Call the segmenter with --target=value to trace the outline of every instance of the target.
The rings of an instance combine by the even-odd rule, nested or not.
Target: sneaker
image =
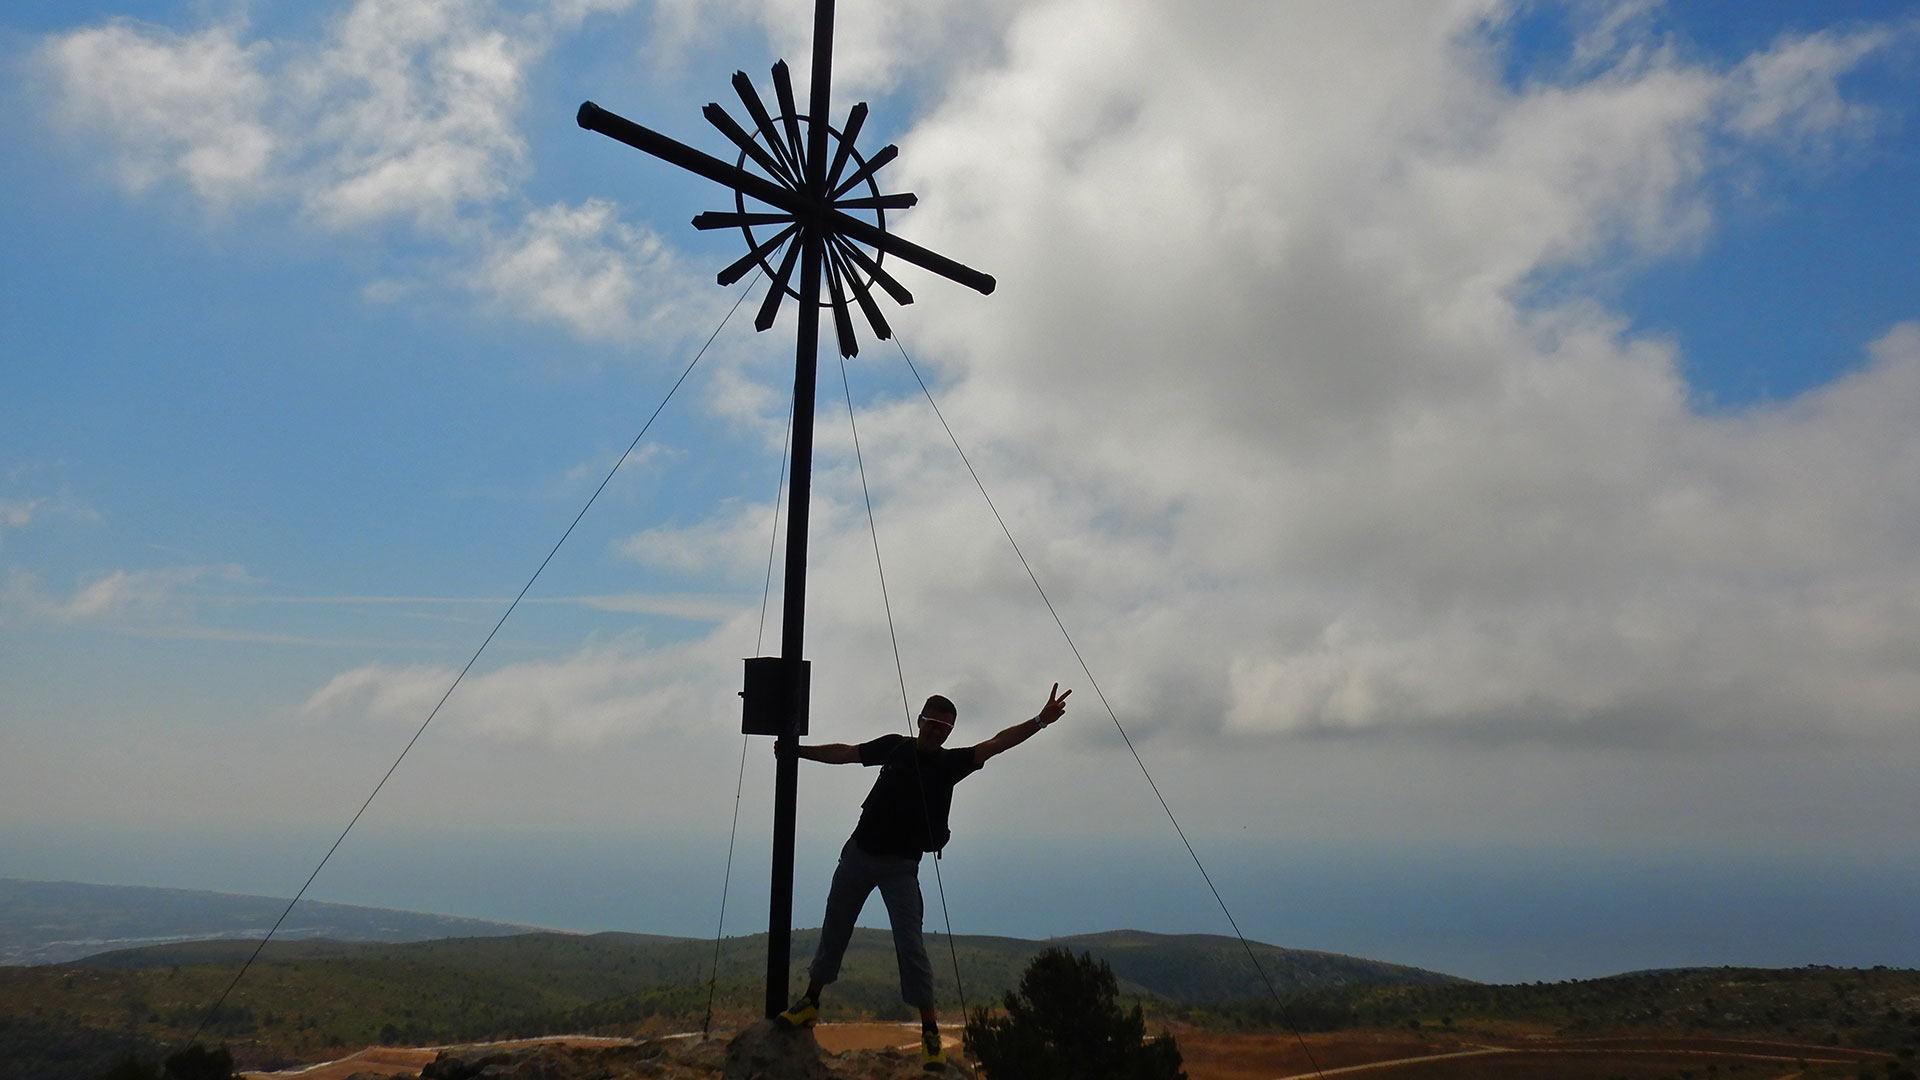
[[[775,1016],[774,1021],[779,1027],[790,1029],[814,1026],[819,1019],[819,1003],[810,997],[802,996],[787,1010]]]
[[[921,1041],[923,1068],[928,1071],[939,1071],[945,1068],[946,1062],[942,1040],[937,1030],[923,1029]]]

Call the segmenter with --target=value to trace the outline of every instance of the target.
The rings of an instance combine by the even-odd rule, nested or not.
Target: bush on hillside
[[[1109,964],[1056,947],[1038,953],[1024,972],[1017,991],[1004,995],[1005,1017],[992,1017],[985,1008],[976,1009],[966,1024],[966,1048],[994,1080],[1186,1080],[1175,1039],[1165,1034],[1146,1041],[1144,1015],[1138,1003],[1128,1012],[1117,1004],[1117,983]]]
[[[159,1065],[153,1061],[131,1054],[122,1058],[106,1070],[96,1075],[93,1080],[158,1080],[161,1074]]]
[[[129,1055],[98,1076],[95,1080],[231,1080],[236,1076],[231,1051],[223,1047],[217,1050],[209,1050],[197,1043],[166,1058],[162,1065],[135,1055]]]

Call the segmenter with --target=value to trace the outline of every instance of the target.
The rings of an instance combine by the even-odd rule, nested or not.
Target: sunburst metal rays
[[[697,230],[740,228],[749,252],[716,275],[722,287],[733,284],[756,265],[764,269],[774,285],[754,324],[763,331],[772,325],[786,296],[800,297],[791,280],[796,261],[793,256],[817,231],[822,244],[825,293],[820,306],[830,309],[841,355],[857,356],[858,344],[850,308],[856,304],[876,338],[890,339],[891,328],[871,296],[885,253],[877,246],[856,258],[843,252],[863,242],[840,233],[818,206],[869,220],[874,229],[885,232],[885,211],[912,208],[918,201],[912,193],[881,193],[875,178],[879,170],[898,156],[898,147],[888,144],[869,158],[861,154],[854,143],[869,113],[866,103],[854,105],[843,128],[828,128],[833,160],[825,175],[830,194],[825,200],[810,199],[805,179],[809,174],[805,128],[812,120],[792,115],[792,90],[784,61],[772,68],[780,115],[772,115],[746,72],[735,73],[731,82],[754,128],[751,133],[718,103],[707,104],[702,115],[740,151],[735,166],[747,172],[750,163],[763,178],[809,204],[798,212],[748,211],[748,193],[736,187],[736,211],[702,213],[692,220]],[[911,303],[909,292],[888,290],[900,303]],[[777,229],[765,240],[755,229]]]
[[[876,175],[899,154],[891,144],[866,157],[855,145],[870,112],[865,102],[852,107],[842,128],[826,127],[827,168],[809,159],[813,118],[797,111],[789,69],[783,60],[772,66],[775,114],[744,70],[730,80],[751,125],[743,125],[716,101],[703,108],[704,117],[738,152],[731,165],[586,102],[580,107],[579,126],[595,130],[733,188],[735,210],[703,212],[692,219],[696,230],[740,229],[748,252],[716,274],[719,285],[731,286],[757,265],[773,282],[754,322],[759,331],[771,328],[786,297],[801,298],[793,279],[808,246],[817,243],[824,290],[819,305],[830,310],[842,356],[859,353],[851,309],[856,306],[877,339],[888,340],[893,333],[874,295],[876,285],[898,304],[911,304],[914,296],[882,265],[889,254],[990,294],[994,279],[888,233],[885,212],[912,208],[918,201],[912,193],[882,193]]]

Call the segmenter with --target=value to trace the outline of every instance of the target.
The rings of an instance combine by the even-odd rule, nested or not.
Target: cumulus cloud
[[[335,25],[331,43],[283,72],[295,100],[314,113],[302,197],[311,211],[333,225],[355,224],[393,215],[438,216],[503,195],[521,167],[525,149],[514,123],[526,66],[540,47],[515,38],[486,4],[459,1],[360,0]]]
[[[521,316],[560,324],[587,338],[617,340],[669,332],[688,308],[707,313],[716,306],[709,292],[693,293],[685,287],[690,276],[657,234],[620,222],[615,206],[603,200],[590,200],[578,206],[552,205],[530,212],[516,231],[503,236],[485,253],[474,277],[475,286],[501,306]]]
[[[268,49],[263,44],[242,42],[240,27],[222,24],[194,34],[181,34],[123,19],[56,37],[45,46],[45,58],[60,85],[57,103],[62,122],[109,136],[115,142],[118,177],[131,189],[140,190],[178,174],[201,198],[216,204],[260,195],[266,184],[277,139],[264,118],[270,92],[260,66]]]
[[[1731,129],[1741,134],[1810,139],[1820,142],[1871,122],[1874,111],[1842,97],[1836,84],[1836,76],[1847,71],[1866,56],[1889,45],[1896,37],[1890,30],[1878,29],[1847,33],[1826,32],[1784,40],[1771,49],[1746,59],[1735,73],[1734,110],[1728,122]]]
[[[1791,402],[1725,415],[1694,409],[1672,344],[1640,335],[1578,282],[1686,251],[1714,228],[1716,179],[1782,144],[1814,154],[1872,127],[1840,80],[1889,39],[1876,30],[1790,36],[1730,66],[1700,61],[1645,35],[1646,3],[1599,5],[1566,73],[1516,86],[1501,78],[1501,3],[1184,5],[1148,0],[1050,0],[925,13],[842,7],[841,87],[882,86],[941,49],[921,28],[977,27],[932,67],[933,105],[905,139],[895,183],[922,196],[901,232],[1000,277],[990,300],[934,284],[899,322],[1112,701],[1147,727],[1241,734],[1427,732],[1472,738],[1640,741],[1748,732],[1881,734],[1911,725],[1920,655],[1920,437],[1920,328],[1891,327],[1854,373]],[[231,28],[186,37],[120,23],[56,41],[68,101],[118,138],[140,184],[177,174],[196,192],[280,191],[327,229],[395,219],[472,246],[466,282],[499,308],[601,338],[646,331],[678,273],[670,250],[602,204],[514,206],[525,149],[513,127],[532,65],[560,26],[597,6],[570,4],[536,35],[484,3],[358,0],[323,46],[262,48]],[[978,713],[1018,715],[1026,684],[1073,676],[1072,661],[921,402],[881,397],[862,412],[862,433],[909,682],[951,691]],[[743,616],[698,642],[597,644],[566,660],[508,664],[461,693],[472,731],[586,743],[730,702]],[[890,708],[889,641],[850,447],[822,427],[810,607],[817,696],[857,712]],[[280,134],[303,108],[320,120],[297,147],[272,141],[251,158],[164,109],[148,142],[81,89],[93,71],[124,54],[193,103],[205,69],[286,73],[265,113],[223,98],[205,109]],[[649,566],[725,578],[762,565],[765,515],[729,504],[711,519],[637,534],[622,551]],[[342,675],[307,703],[314,718],[417,718],[449,672],[373,666]],[[743,366],[717,401],[773,442],[786,394]],[[805,54],[803,7],[739,1],[723,17],[755,19],[791,60]],[[659,41],[688,41],[707,26],[688,4],[658,4]]]
[[[902,324],[943,386],[948,411],[1112,701],[1142,730],[1337,735],[1410,731],[1468,738],[1644,743],[1746,733],[1892,733],[1910,724],[1920,684],[1919,455],[1920,328],[1892,328],[1857,372],[1793,402],[1728,416],[1695,411],[1670,343],[1638,336],[1597,298],[1537,287],[1543,275],[1597,273],[1682,251],[1712,228],[1714,177],[1766,144],[1813,145],[1858,126],[1835,83],[1881,40],[1874,32],[1790,39],[1723,69],[1636,40],[1634,4],[1601,21],[1569,77],[1511,87],[1498,76],[1495,3],[1235,7],[1055,0],[1019,10],[994,61],[966,74],[905,141],[901,182],[924,198],[902,229],[1001,278],[990,301],[935,287]],[[816,698],[868,717],[895,707],[889,640],[898,634],[910,683],[951,691],[978,713],[1019,716],[1027,685],[1078,677],[1071,658],[921,401],[879,398],[860,419],[897,630],[887,630],[851,447],[823,413],[812,548],[809,650],[816,660]],[[765,556],[765,513],[728,506],[709,521],[643,531],[622,549],[650,566],[690,574],[743,574]],[[576,660],[584,689],[566,689],[567,664],[515,666],[563,707],[589,717],[568,738],[637,722],[608,698],[642,690],[604,672],[644,666],[596,647]],[[738,673],[695,665],[657,674],[688,700],[722,699]],[[707,644],[724,655],[741,628],[727,624]]]
[[[652,569],[679,575],[713,574],[724,578],[750,576],[758,580],[766,559],[774,510],[770,505],[736,505],[725,516],[712,518],[690,526],[662,525],[643,530],[618,543],[619,554]]]
[[[888,90],[910,74],[923,81],[941,83],[954,72],[989,60],[994,54],[1003,26],[1023,5],[1017,0],[943,0],[906,5],[879,0],[846,0],[836,6],[833,82],[836,97]],[[741,21],[757,25],[767,36],[777,56],[785,58],[793,72],[797,94],[804,95],[810,80],[814,5],[770,0],[657,0],[654,9],[655,32],[646,50],[651,62],[673,68],[691,45],[708,40]]]
[[[1003,285],[985,321],[975,305],[933,296],[930,342],[961,426],[994,452],[1006,497],[1046,509],[1026,519],[1072,552],[1045,559],[1108,655],[1185,671],[1193,719],[1250,731],[1420,730],[1606,739],[1703,728],[1895,730],[1911,720],[1913,597],[1915,474],[1891,465],[1912,453],[1911,327],[1876,342],[1866,370],[1788,407],[1714,418],[1691,410],[1671,346],[1639,337],[1592,298],[1536,295],[1539,274],[1659,256],[1710,227],[1712,171],[1759,140],[1833,131],[1852,122],[1833,85],[1877,38],[1784,41],[1728,71],[1643,52],[1574,81],[1511,88],[1499,81],[1481,30],[1493,5],[1425,5],[1388,20],[1365,7],[1177,11],[1167,5],[1058,3],[1036,6],[1012,28],[1007,63],[970,81],[909,138],[902,158],[925,202],[911,228],[942,251],[987,251]],[[888,491],[895,508],[937,514],[920,493]]]
[[[357,0],[340,11],[321,40],[250,40],[245,25],[231,21],[188,34],[122,19],[57,35],[43,45],[39,59],[62,120],[101,139],[122,183],[137,192],[176,178],[208,207],[225,210],[239,204],[291,208],[302,219],[324,230],[359,230],[399,221],[473,270],[435,274],[473,288],[504,313],[555,322],[590,340],[654,332],[675,336],[690,286],[648,231],[621,221],[608,203],[530,206],[519,193],[527,172],[525,140],[519,129],[529,70],[587,17],[628,7],[632,0],[569,0],[528,9],[481,0]],[[368,284],[368,299],[388,303],[409,294],[408,286],[390,276]],[[561,268],[561,258],[579,258],[582,265]]]

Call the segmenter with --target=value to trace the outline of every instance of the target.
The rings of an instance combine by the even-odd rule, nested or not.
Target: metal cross
[[[748,730],[777,736],[772,876],[765,1009],[769,1018],[784,1009],[788,992],[797,783],[796,741],[806,731],[808,679],[803,658],[806,562],[820,308],[830,306],[842,356],[858,354],[849,303],[856,304],[879,340],[893,334],[872,293],[876,284],[899,304],[912,304],[912,294],[881,264],[889,255],[987,294],[996,286],[993,278],[887,232],[884,211],[910,208],[917,200],[911,193],[881,194],[873,177],[898,154],[893,144],[865,157],[854,147],[869,108],[857,103],[840,130],[829,125],[834,0],[816,0],[809,110],[798,112],[786,62],[775,63],[772,74],[779,115],[772,114],[744,71],[731,81],[754,127],[751,134],[715,102],[703,114],[738,150],[737,160],[731,164],[586,102],[579,108],[577,123],[733,189],[735,210],[697,214],[692,223],[696,229],[740,228],[749,251],[716,275],[722,287],[735,283],[757,264],[769,275],[770,289],[755,319],[756,330],[769,329],[788,294],[798,301],[790,502],[780,659],[774,662],[781,690],[774,724],[754,727],[754,663],[749,661]],[[748,208],[748,199],[773,209]],[[830,298],[820,300],[823,280]],[[772,230],[764,240],[754,229]],[[798,289],[790,285],[798,268]]]

